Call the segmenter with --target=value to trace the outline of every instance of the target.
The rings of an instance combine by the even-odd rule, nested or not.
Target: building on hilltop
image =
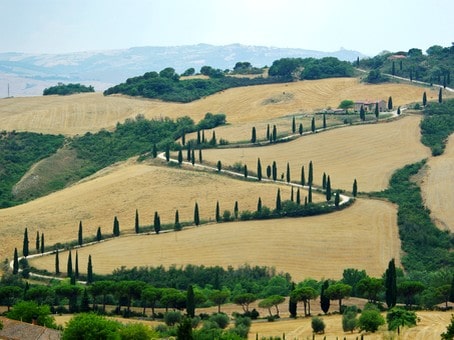
[[[355,112],[359,112],[361,108],[361,106],[364,108],[365,112],[375,112],[375,108],[378,103],[378,106],[379,112],[383,112],[387,110],[387,102],[384,100],[379,100],[371,101],[365,100],[367,101],[355,101],[354,104],[354,110]]]

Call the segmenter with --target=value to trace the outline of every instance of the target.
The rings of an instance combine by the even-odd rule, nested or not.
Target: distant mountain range
[[[197,73],[203,65],[207,65],[215,68],[226,69],[232,69],[237,61],[246,61],[257,67],[268,66],[275,60],[286,57],[319,58],[330,56],[336,57],[341,60],[352,61],[365,56],[360,52],[342,49],[334,52],[325,52],[310,50],[290,48],[281,48],[258,46],[249,46],[237,44],[218,46],[204,44],[168,47],[135,47],[127,49],[68,53],[64,54],[50,54],[0,53],[0,97],[13,96],[42,95],[43,89],[61,82],[66,83],[75,82],[87,85],[93,85],[97,91],[102,91],[106,88],[124,81],[128,78],[140,75],[149,71],[159,71],[167,67],[173,67],[179,74],[192,66]]]

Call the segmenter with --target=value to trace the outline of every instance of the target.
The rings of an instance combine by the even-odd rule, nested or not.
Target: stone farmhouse
[[[387,102],[384,100],[379,100],[371,101],[365,100],[367,101],[355,101],[354,104],[354,111],[359,112],[362,105],[364,108],[365,112],[374,112],[375,110],[376,105],[378,104],[378,106],[379,112],[383,112],[387,110]]]

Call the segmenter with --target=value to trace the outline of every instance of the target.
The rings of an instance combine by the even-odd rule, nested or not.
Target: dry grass
[[[440,156],[430,158],[427,164],[427,172],[421,184],[421,189],[426,205],[430,209],[432,218],[441,229],[447,229],[454,233],[454,209],[451,207],[454,200],[454,179],[452,175],[454,172],[454,133],[450,137],[444,154]]]
[[[323,171],[330,175],[332,187],[347,190],[351,190],[354,179],[358,180],[358,190],[365,192],[381,190],[387,188],[390,177],[395,170],[405,165],[430,156],[430,151],[420,143],[419,125],[421,117],[416,115],[411,115],[392,122],[342,128],[302,137],[294,141],[265,147],[242,148],[232,149],[213,149],[204,151],[203,155],[205,160],[214,162],[221,160],[223,164],[232,164],[236,162],[241,162],[247,165],[249,169],[256,169],[257,158],[261,159],[262,169],[276,160],[279,174],[286,173],[287,162],[290,162],[291,176],[294,181],[300,181],[301,167],[305,166],[306,180],[308,173],[308,164],[311,159],[314,165],[314,180],[316,184],[321,185]]]
[[[215,224],[174,232],[157,235],[131,235],[79,249],[79,263],[87,263],[88,255],[92,254],[94,271],[100,274],[106,274],[123,265],[127,267],[140,266],[174,265],[181,266],[189,264],[212,266],[219,265],[236,267],[246,263],[274,267],[278,271],[289,272],[297,282],[309,277],[319,279],[323,277],[341,278],[344,268],[366,269],[371,276],[379,276],[384,272],[390,259],[395,258],[399,263],[400,255],[400,244],[396,222],[396,210],[393,205],[381,201],[359,200],[347,210],[313,217]],[[32,265],[54,271],[54,255],[29,261]],[[60,258],[61,263],[66,263],[67,253],[61,253]]]
[[[65,96],[52,96],[0,99],[0,126],[6,130],[29,131],[48,133],[59,133],[67,135],[83,134],[88,131],[94,132],[102,128],[111,129],[118,123],[142,113],[149,118],[168,116],[172,118],[188,115],[198,122],[207,112],[218,113],[226,113],[228,122],[234,124],[252,122],[261,122],[291,114],[311,113],[315,110],[330,107],[336,108],[343,99],[361,100],[386,99],[392,95],[394,105],[397,106],[422,100],[422,92],[426,91],[429,100],[437,98],[438,91],[407,84],[391,84],[369,85],[362,84],[355,78],[335,78],[329,79],[257,86],[230,89],[191,103],[184,104],[166,103],[154,100],[138,99],[119,96],[104,97],[100,93]],[[265,105],[270,99],[282,97],[283,94],[288,99]]]
[[[138,164],[131,160],[103,170],[78,184],[63,190],[16,207],[0,210],[1,230],[3,245],[0,251],[0,258],[11,257],[15,246],[21,251],[24,228],[28,227],[29,235],[35,235],[37,230],[45,234],[45,240],[48,245],[77,239],[78,222],[83,220],[84,236],[94,236],[98,226],[102,226],[102,233],[111,234],[114,215],[119,218],[121,231],[133,231],[134,225],[135,208],[139,210],[141,225],[152,225],[154,212],[158,211],[162,224],[174,222],[175,209],[179,209],[180,221],[192,221],[195,202],[198,202],[201,220],[214,220],[216,200],[220,201],[221,213],[225,210],[233,211],[235,201],[239,202],[239,210],[256,210],[258,197],[261,197],[263,204],[270,207],[274,207],[277,188],[277,184],[242,181],[208,172],[183,170],[176,168]],[[281,185],[282,199],[290,199],[290,187]],[[314,195],[314,200],[322,200],[321,195]],[[302,195],[306,195],[303,190]]]

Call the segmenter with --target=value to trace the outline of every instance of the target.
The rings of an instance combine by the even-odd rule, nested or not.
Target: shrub
[[[172,326],[181,321],[182,317],[182,316],[181,312],[177,311],[169,311],[164,314],[164,321],[167,326]]]
[[[224,329],[227,327],[230,321],[228,316],[226,314],[222,313],[217,313],[210,316],[209,321],[216,323],[219,327],[219,328]]]
[[[385,324],[385,320],[377,308],[371,305],[367,305],[361,314],[358,321],[358,325],[361,331],[371,332],[373,333],[378,330],[381,325]]]
[[[313,317],[311,321],[311,325],[314,333],[319,334],[319,333],[323,334],[325,330],[325,324],[322,318],[318,317]]]
[[[358,322],[357,317],[358,311],[356,307],[357,306],[350,306],[346,308],[342,317],[342,325],[344,332],[349,332],[347,331],[353,332],[354,330],[357,326]]]

